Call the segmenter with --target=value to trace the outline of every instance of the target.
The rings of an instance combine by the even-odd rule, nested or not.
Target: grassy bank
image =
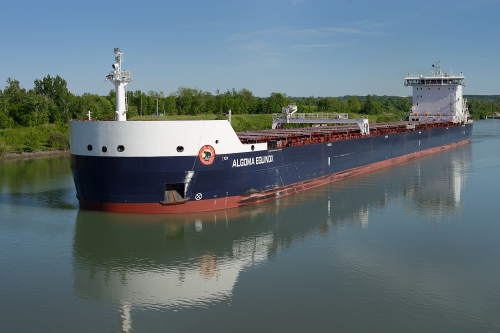
[[[0,156],[4,156],[7,152],[12,151],[19,153],[40,150],[45,151],[50,150],[61,149],[65,150],[69,148],[69,130],[68,125],[45,124],[33,127],[23,127],[4,129],[0,129]]]

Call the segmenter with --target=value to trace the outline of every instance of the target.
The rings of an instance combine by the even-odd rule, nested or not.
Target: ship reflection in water
[[[453,158],[450,158],[449,163],[437,166],[436,171],[430,174],[422,175],[420,169],[414,183],[420,186],[411,188],[405,192],[406,203],[405,207],[409,214],[417,214],[429,217],[436,224],[441,216],[456,216],[461,214],[463,205],[461,198],[461,193],[465,183],[465,177],[470,168],[471,152],[470,144],[464,149],[454,151]],[[416,161],[417,165],[421,165],[420,161]],[[425,172],[429,173],[428,168]]]
[[[426,216],[431,224],[436,223],[443,214],[458,216],[462,211],[461,193],[471,158],[470,145],[441,154],[453,160],[445,165],[429,166],[436,161],[431,157],[370,173],[259,205],[224,211],[179,215],[113,214],[80,210],[77,217],[73,248],[74,292],[81,297],[120,304],[121,330],[127,332],[133,330],[133,309],[185,309],[225,302],[231,304],[234,289],[241,274],[265,263],[271,258],[300,242],[314,242],[316,238],[341,233],[343,228],[369,228],[370,214],[388,208],[394,201],[403,200],[406,214]]]

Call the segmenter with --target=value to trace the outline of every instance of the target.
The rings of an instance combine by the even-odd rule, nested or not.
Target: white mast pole
[[[123,54],[119,48],[115,48],[114,51],[116,55],[115,59],[116,63],[112,65],[114,70],[107,75],[106,79],[111,81],[115,85],[116,101],[116,106],[115,117],[116,121],[126,121],[126,114],[127,110],[126,103],[126,86],[129,82],[133,80],[130,72],[124,71],[121,70],[121,64],[123,60]]]

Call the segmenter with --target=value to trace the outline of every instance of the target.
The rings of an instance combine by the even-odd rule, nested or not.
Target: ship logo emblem
[[[205,145],[200,149],[199,156],[200,161],[205,165],[211,165],[215,158],[215,151],[213,147],[209,145]]]

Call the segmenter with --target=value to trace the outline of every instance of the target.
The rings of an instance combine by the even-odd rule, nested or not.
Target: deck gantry
[[[273,114],[272,129],[283,128],[283,125],[292,123],[299,124],[331,124],[329,125],[338,124],[358,124],[361,134],[365,135],[369,134],[369,124],[368,119],[348,119],[348,113],[296,113],[297,107],[295,103],[294,103],[282,108],[282,114],[276,113]]]

